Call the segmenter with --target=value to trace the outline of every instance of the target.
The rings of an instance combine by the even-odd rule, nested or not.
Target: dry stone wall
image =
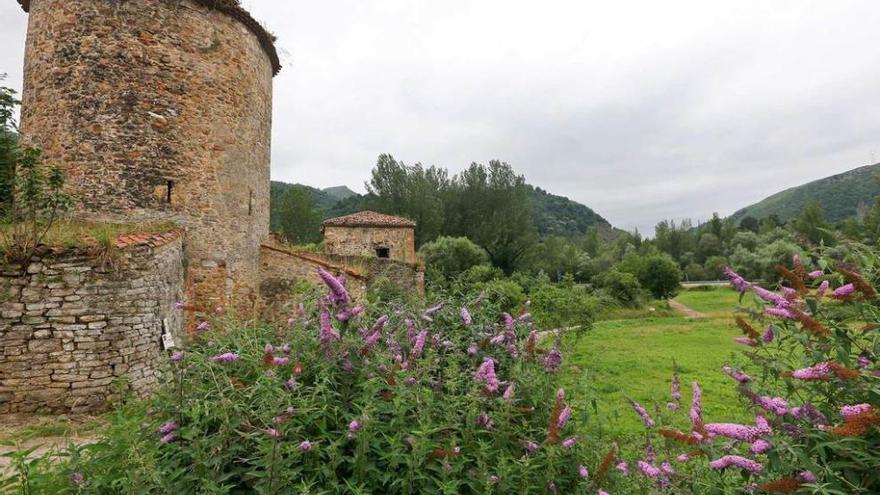
[[[115,390],[114,381],[123,377],[137,394],[142,395],[157,381],[158,371],[167,358],[162,346],[163,319],[179,344],[181,338],[182,314],[173,307],[183,297],[184,283],[183,238],[179,233],[163,236],[163,244],[153,242],[113,251],[110,255],[82,249],[47,253],[29,266],[23,277],[18,266],[0,265],[0,413],[83,413],[103,410]]]

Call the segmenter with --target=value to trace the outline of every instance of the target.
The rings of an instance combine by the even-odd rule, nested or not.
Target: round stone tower
[[[77,201],[77,215],[84,219],[133,223],[171,219],[186,228],[189,303],[206,309],[225,304],[248,311],[256,297],[259,246],[269,233],[269,191],[272,78],[281,69],[271,35],[233,0],[17,0],[30,15],[26,47],[21,129],[25,142],[42,147],[46,162],[57,165],[66,173],[69,189]]]

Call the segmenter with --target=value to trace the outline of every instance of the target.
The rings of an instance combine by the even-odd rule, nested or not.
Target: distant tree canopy
[[[4,216],[8,213],[12,197],[13,182],[17,151],[18,136],[16,123],[14,119],[15,109],[20,103],[16,96],[15,91],[9,88],[0,86],[0,216]],[[0,81],[5,77],[1,74]]]
[[[404,216],[417,222],[416,241],[421,245],[442,235],[466,237],[485,249],[494,265],[509,274],[537,239],[528,188],[523,177],[516,174],[508,164],[498,161],[491,161],[488,166],[475,163],[461,173],[450,178],[446,170],[434,166],[426,168],[419,164],[408,166],[389,155],[381,155],[373,171],[371,179],[366,185],[369,195],[367,206],[380,212]]]
[[[320,230],[322,218],[319,212],[313,208],[311,194],[307,189],[300,187],[291,187],[282,193],[278,200],[279,204],[277,211],[277,221],[281,234],[290,242],[294,244],[306,244],[320,241]]]

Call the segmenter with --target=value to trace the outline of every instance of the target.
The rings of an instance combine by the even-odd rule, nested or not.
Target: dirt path
[[[98,439],[98,432],[101,428],[102,423],[98,418],[90,416],[43,416],[21,415],[0,415],[0,478],[11,474],[11,467],[12,459],[7,455],[13,452],[34,449],[27,458],[32,459],[40,457],[51,451],[58,451],[66,449],[69,444],[85,445],[95,443]]]
[[[672,309],[689,318],[707,318],[708,315],[694,310],[683,304],[675,300],[671,299],[667,301]]]

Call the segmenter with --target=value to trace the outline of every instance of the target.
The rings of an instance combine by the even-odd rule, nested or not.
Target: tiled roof
[[[273,70],[273,74],[277,75],[280,71],[281,65],[275,44],[275,37],[270,33],[242,7],[240,5],[238,0],[192,0],[197,4],[220,12],[240,22],[256,36],[261,46],[270,60]],[[29,12],[30,8],[31,0],[17,0],[25,12]]]
[[[361,211],[356,213],[326,220],[322,224],[326,226],[361,227],[369,226],[376,227],[407,227],[412,228],[416,226],[415,222],[405,218],[382,214],[371,211]]]

